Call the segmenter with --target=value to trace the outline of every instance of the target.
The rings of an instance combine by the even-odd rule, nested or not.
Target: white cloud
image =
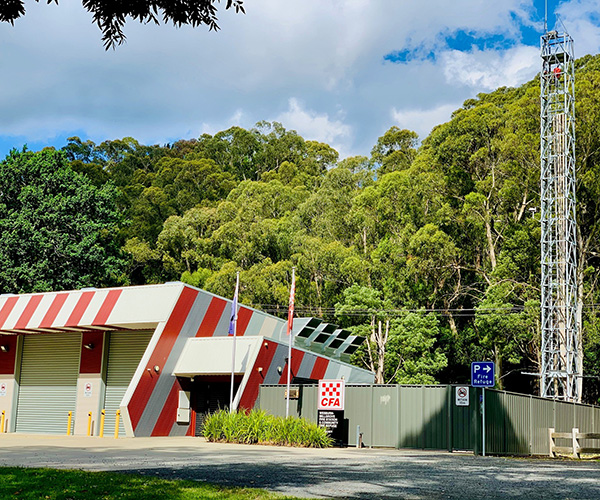
[[[392,117],[395,123],[398,127],[413,130],[419,135],[420,140],[424,139],[436,125],[444,123],[450,119],[452,112],[460,107],[463,103],[453,103],[451,104],[444,104],[434,108],[428,109],[406,109],[400,110],[393,108],[391,112]]]
[[[556,11],[562,22],[557,25],[561,31],[565,28],[574,39],[574,48],[576,53],[576,57],[587,54],[597,54],[600,50],[600,30],[598,26],[598,14],[600,11],[600,0],[574,0],[560,3]]]
[[[462,84],[478,90],[490,91],[502,86],[516,86],[533,77],[539,71],[539,51],[538,47],[519,46],[505,51],[482,50],[474,49],[470,52],[463,52],[455,50],[445,52],[441,58],[446,82],[453,85]]]
[[[326,143],[337,149],[341,157],[346,156],[347,145],[352,133],[352,128],[340,120],[331,119],[327,113],[318,113],[314,111],[304,109],[296,98],[290,98],[288,110],[278,115],[274,120],[283,124],[286,128],[295,130],[307,140],[314,140]]]
[[[1,136],[53,137],[73,130],[98,140],[128,135],[143,141],[162,143],[214,132],[236,125],[248,128],[263,119],[277,119],[307,138],[328,142],[345,154],[368,154],[379,135],[396,122],[423,135],[433,120],[467,98],[500,85],[519,85],[537,73],[538,48],[518,45],[520,24],[534,25],[533,0],[453,0],[423,0],[418,2],[379,0],[254,0],[245,3],[246,16],[221,9],[219,33],[200,28],[143,25],[131,20],[126,24],[127,44],[107,53],[102,49],[101,34],[79,2],[63,1],[59,5],[29,2],[27,15],[12,26],[0,23],[0,67],[4,68],[0,84],[0,154],[5,147]],[[559,12],[575,39],[577,54],[583,46],[597,52],[600,42],[594,10],[599,11],[598,0],[573,0],[560,3]],[[501,35],[511,40],[512,49],[448,51],[445,40],[459,29],[475,36]],[[385,63],[383,57],[390,52],[418,48],[436,53],[436,61],[414,61],[404,64]]]

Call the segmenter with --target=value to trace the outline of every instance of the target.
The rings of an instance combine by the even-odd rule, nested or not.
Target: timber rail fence
[[[573,428],[571,432],[555,432],[555,428],[548,428],[549,444],[549,457],[555,457],[557,453],[571,455],[575,458],[580,458],[582,454],[593,454],[600,455],[600,446],[594,447],[585,447],[581,446],[580,440],[600,440],[600,433],[581,433],[578,428]],[[571,442],[570,446],[556,446],[556,439],[568,440]]]

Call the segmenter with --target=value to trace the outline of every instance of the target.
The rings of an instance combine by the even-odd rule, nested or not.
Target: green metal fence
[[[481,389],[468,387],[469,406],[456,406],[456,386],[443,385],[425,386],[376,385],[346,385],[344,418],[348,420],[348,446],[356,446],[358,431],[362,434],[362,445],[376,447],[439,449],[472,451],[478,454],[482,452],[482,424]],[[553,427],[558,432],[570,432],[574,426],[582,432],[600,432],[600,407],[547,400],[538,397],[485,389],[485,451],[490,454],[543,455],[548,453],[548,428]],[[290,400],[290,414],[317,421],[317,385],[304,385],[299,387],[299,398]],[[263,385],[256,406],[275,415],[285,415],[285,385]]]

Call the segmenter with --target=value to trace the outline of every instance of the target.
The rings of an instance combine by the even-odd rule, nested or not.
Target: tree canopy
[[[353,360],[373,372],[379,382],[420,383],[468,383],[471,360],[495,360],[498,388],[535,393],[537,380],[520,372],[540,372],[540,342],[539,83],[536,79],[516,88],[501,88],[468,100],[418,145],[416,133],[393,126],[378,139],[370,155],[341,159],[330,145],[306,139],[279,123],[259,122],[251,130],[237,127],[164,146],[144,145],[130,137],[99,143],[70,137],[62,152],[13,153],[2,164],[1,212],[0,283],[6,293],[72,286],[76,277],[99,286],[113,279],[125,285],[180,280],[223,296],[232,296],[237,270],[240,274],[240,302],[285,317],[292,269],[296,268],[296,314],[319,316],[368,339]],[[577,61],[577,183],[579,318],[584,348],[584,397],[587,402],[600,402],[600,321],[597,311],[600,300],[600,120],[600,56],[586,56]],[[66,274],[53,275],[48,269],[71,269],[55,260],[83,252],[85,257]],[[27,188],[12,195],[25,177]],[[32,175],[49,178],[48,188]],[[51,229],[34,232],[42,222]],[[62,181],[52,180],[55,171]]]
[[[204,25],[215,31],[219,29],[217,16],[219,0],[135,0],[118,2],[102,0],[82,0],[83,7],[92,14],[94,22],[102,32],[102,39],[106,49],[113,48],[127,40],[123,30],[128,16],[140,22],[160,24],[161,17],[164,23],[172,22],[174,26],[189,25],[193,27]],[[19,18],[26,14],[24,0],[4,0],[0,5],[0,21],[13,23]],[[226,0],[225,9],[235,8],[236,13],[244,13],[243,0]],[[58,0],[47,0],[48,5],[53,2],[59,4]]]
[[[116,205],[116,190],[109,182],[97,188],[84,176],[73,171],[63,153],[47,150],[37,153],[13,151],[0,165],[0,290],[4,293],[21,293],[81,288],[85,286],[113,285],[119,282],[122,265],[114,237],[121,218]]]

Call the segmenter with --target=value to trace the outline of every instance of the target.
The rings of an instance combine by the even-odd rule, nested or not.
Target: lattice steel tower
[[[573,41],[567,32],[547,31],[541,38],[541,55],[543,63],[541,75],[541,286],[542,341],[541,396],[568,401],[581,401],[582,364],[577,319],[575,158],[574,71]]]

